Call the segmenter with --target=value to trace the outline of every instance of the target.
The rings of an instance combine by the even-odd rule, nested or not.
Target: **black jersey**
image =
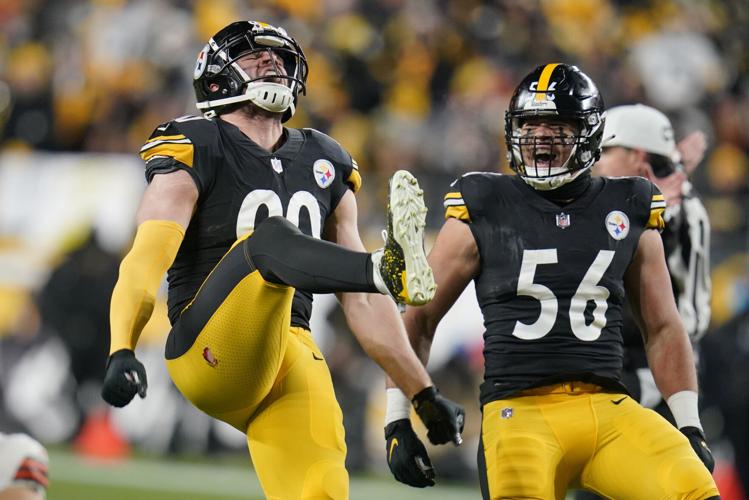
[[[481,389],[481,404],[511,395],[521,390],[566,380],[580,380],[598,383],[611,389],[623,390],[619,381],[622,364],[622,307],[625,300],[623,278],[637,248],[640,235],[647,228],[662,229],[665,201],[656,187],[643,178],[595,179],[582,196],[562,208],[545,199],[518,177],[486,173],[472,173],[459,178],[445,197],[446,216],[468,222],[480,253],[480,271],[475,280],[477,298],[483,314],[485,327],[485,379]]]
[[[194,116],[186,116],[158,126],[141,150],[140,155],[146,162],[146,179],[150,182],[154,175],[183,169],[191,175],[199,191],[197,206],[175,260],[168,273],[169,292],[168,301],[170,322],[174,323],[182,310],[195,295],[201,284],[233,243],[269,216],[283,215],[308,235],[320,238],[325,221],[333,212],[347,189],[358,190],[361,182],[356,163],[340,145],[327,135],[312,129],[284,129],[285,142],[278,150],[270,152],[257,145],[235,126],[220,119],[211,120]],[[291,320],[292,325],[308,328],[313,294],[297,290],[293,301]]]

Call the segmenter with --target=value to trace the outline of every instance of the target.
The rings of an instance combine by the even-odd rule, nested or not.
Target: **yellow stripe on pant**
[[[485,470],[481,474],[485,479],[484,487],[490,499],[523,498],[564,499],[568,487],[583,487],[608,498],[623,499],[705,499],[719,494],[710,474],[694,453],[686,437],[654,411],[645,408],[624,394],[604,393],[595,385],[570,382],[527,391],[518,397],[490,402],[483,407],[482,441]]]

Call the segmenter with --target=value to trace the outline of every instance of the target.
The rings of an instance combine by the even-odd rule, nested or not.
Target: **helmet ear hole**
[[[205,84],[205,88],[209,98],[214,99],[224,97],[232,90],[234,90],[232,84],[234,83],[232,80],[220,75],[217,75],[209,79],[206,79]]]
[[[201,86],[203,90],[207,95],[207,97],[211,97],[215,96],[220,89],[221,86],[219,82],[217,82],[215,78],[210,78],[203,81]]]

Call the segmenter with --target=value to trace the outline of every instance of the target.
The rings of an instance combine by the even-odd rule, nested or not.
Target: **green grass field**
[[[189,462],[177,459],[140,458],[115,462],[93,461],[81,458],[68,451],[54,450],[50,452],[51,466],[51,484],[48,496],[50,500],[256,500],[264,498],[258,481],[249,465],[243,466],[235,460],[230,462],[217,461]],[[386,499],[391,500],[414,500],[429,499],[452,500],[481,498],[477,487],[440,484],[436,487],[425,490],[410,488],[398,483],[383,471],[383,476],[351,477],[350,496],[352,500]]]

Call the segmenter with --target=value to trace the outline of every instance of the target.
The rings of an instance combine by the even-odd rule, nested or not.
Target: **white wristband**
[[[672,394],[667,400],[667,404],[675,420],[678,429],[689,426],[696,427],[702,430],[699,416],[698,403],[698,395],[696,391],[685,390]]]
[[[401,390],[396,388],[388,388],[386,392],[387,398],[387,405],[385,419],[385,423],[386,427],[388,424],[397,420],[408,419],[410,416],[412,404]]]

